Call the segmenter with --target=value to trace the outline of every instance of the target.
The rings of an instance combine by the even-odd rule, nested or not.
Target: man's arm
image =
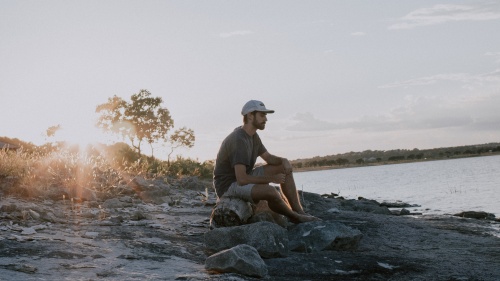
[[[280,174],[269,176],[255,176],[249,175],[246,173],[246,169],[245,165],[241,164],[236,164],[234,168],[235,169],[235,173],[238,185],[255,184],[265,184],[274,183],[279,184],[284,183],[285,178],[285,174]]]
[[[261,158],[265,160],[267,164],[272,165],[283,165],[285,175],[286,174],[290,174],[292,171],[292,166],[288,159],[279,157],[271,154],[267,151],[260,155]]]

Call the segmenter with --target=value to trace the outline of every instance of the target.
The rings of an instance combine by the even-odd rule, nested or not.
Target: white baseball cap
[[[242,115],[246,115],[247,114],[255,111],[267,113],[274,113],[275,111],[266,108],[263,102],[256,100],[249,100],[243,107],[241,113]]]

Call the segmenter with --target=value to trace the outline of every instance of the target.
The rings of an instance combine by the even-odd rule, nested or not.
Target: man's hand
[[[272,183],[281,184],[285,182],[285,179],[286,175],[282,173],[278,173],[280,174],[277,174],[273,176],[272,177]]]

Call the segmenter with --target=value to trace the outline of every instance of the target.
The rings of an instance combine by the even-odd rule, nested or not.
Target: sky
[[[147,89],[154,97],[162,97],[164,106],[170,111],[176,128],[185,127],[195,130],[196,142],[192,149],[176,149],[176,154],[202,161],[215,159],[220,143],[235,128],[242,125],[241,107],[249,100],[258,99],[277,112],[268,115],[266,129],[258,132],[269,152],[292,160],[363,150],[421,149],[500,142],[500,1],[403,1],[399,0],[331,1],[260,0],[252,1],[92,1],[24,1],[0,0],[0,135],[40,144],[50,141],[66,140],[78,143],[121,141],[116,137],[105,135],[94,127],[97,116],[95,107],[115,95],[127,100],[142,89]],[[166,159],[168,148],[157,146],[155,156]],[[62,126],[54,137],[46,137],[47,127]]]

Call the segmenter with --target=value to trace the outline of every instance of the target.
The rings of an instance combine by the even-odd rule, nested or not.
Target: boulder
[[[299,224],[290,227],[288,234],[290,250],[300,252],[317,252],[327,250],[354,250],[357,248],[362,237],[362,233],[358,230],[347,226],[341,223],[328,221],[316,221]]]
[[[154,188],[154,185],[150,184],[147,180],[140,176],[136,176],[130,181],[129,186],[134,190],[139,193],[143,191],[150,190],[152,189],[150,188]]]
[[[145,202],[157,204],[161,204],[165,203],[165,199],[164,201],[163,197],[169,195],[169,191],[166,189],[155,189],[153,190],[141,191],[139,197]]]
[[[103,203],[103,207],[110,209],[123,208],[129,205],[131,204],[129,204],[121,201],[117,198],[112,198],[107,200]]]
[[[255,248],[248,245],[243,244],[217,253],[207,258],[205,264],[205,268],[211,272],[224,273],[236,273],[248,276],[257,277],[261,278],[266,276],[268,272],[266,264],[260,257],[258,252]]]
[[[261,257],[266,258],[284,257],[287,256],[289,250],[288,243],[288,235],[287,230],[271,222],[260,222],[246,225],[213,229],[204,235],[206,250],[207,254],[213,254],[238,245],[245,244],[252,246],[258,251]]]
[[[180,188],[185,189],[191,190],[204,191],[207,186],[195,176],[189,176],[191,177],[186,177],[179,179],[177,183]]]
[[[376,201],[362,198],[358,200],[342,200],[341,203],[342,209],[352,211],[365,212],[377,214],[392,215],[392,212],[385,206],[380,206],[380,204]]]
[[[485,211],[467,211],[459,213],[453,215],[455,216],[467,218],[480,219],[495,220],[495,215],[491,213],[483,212]]]

